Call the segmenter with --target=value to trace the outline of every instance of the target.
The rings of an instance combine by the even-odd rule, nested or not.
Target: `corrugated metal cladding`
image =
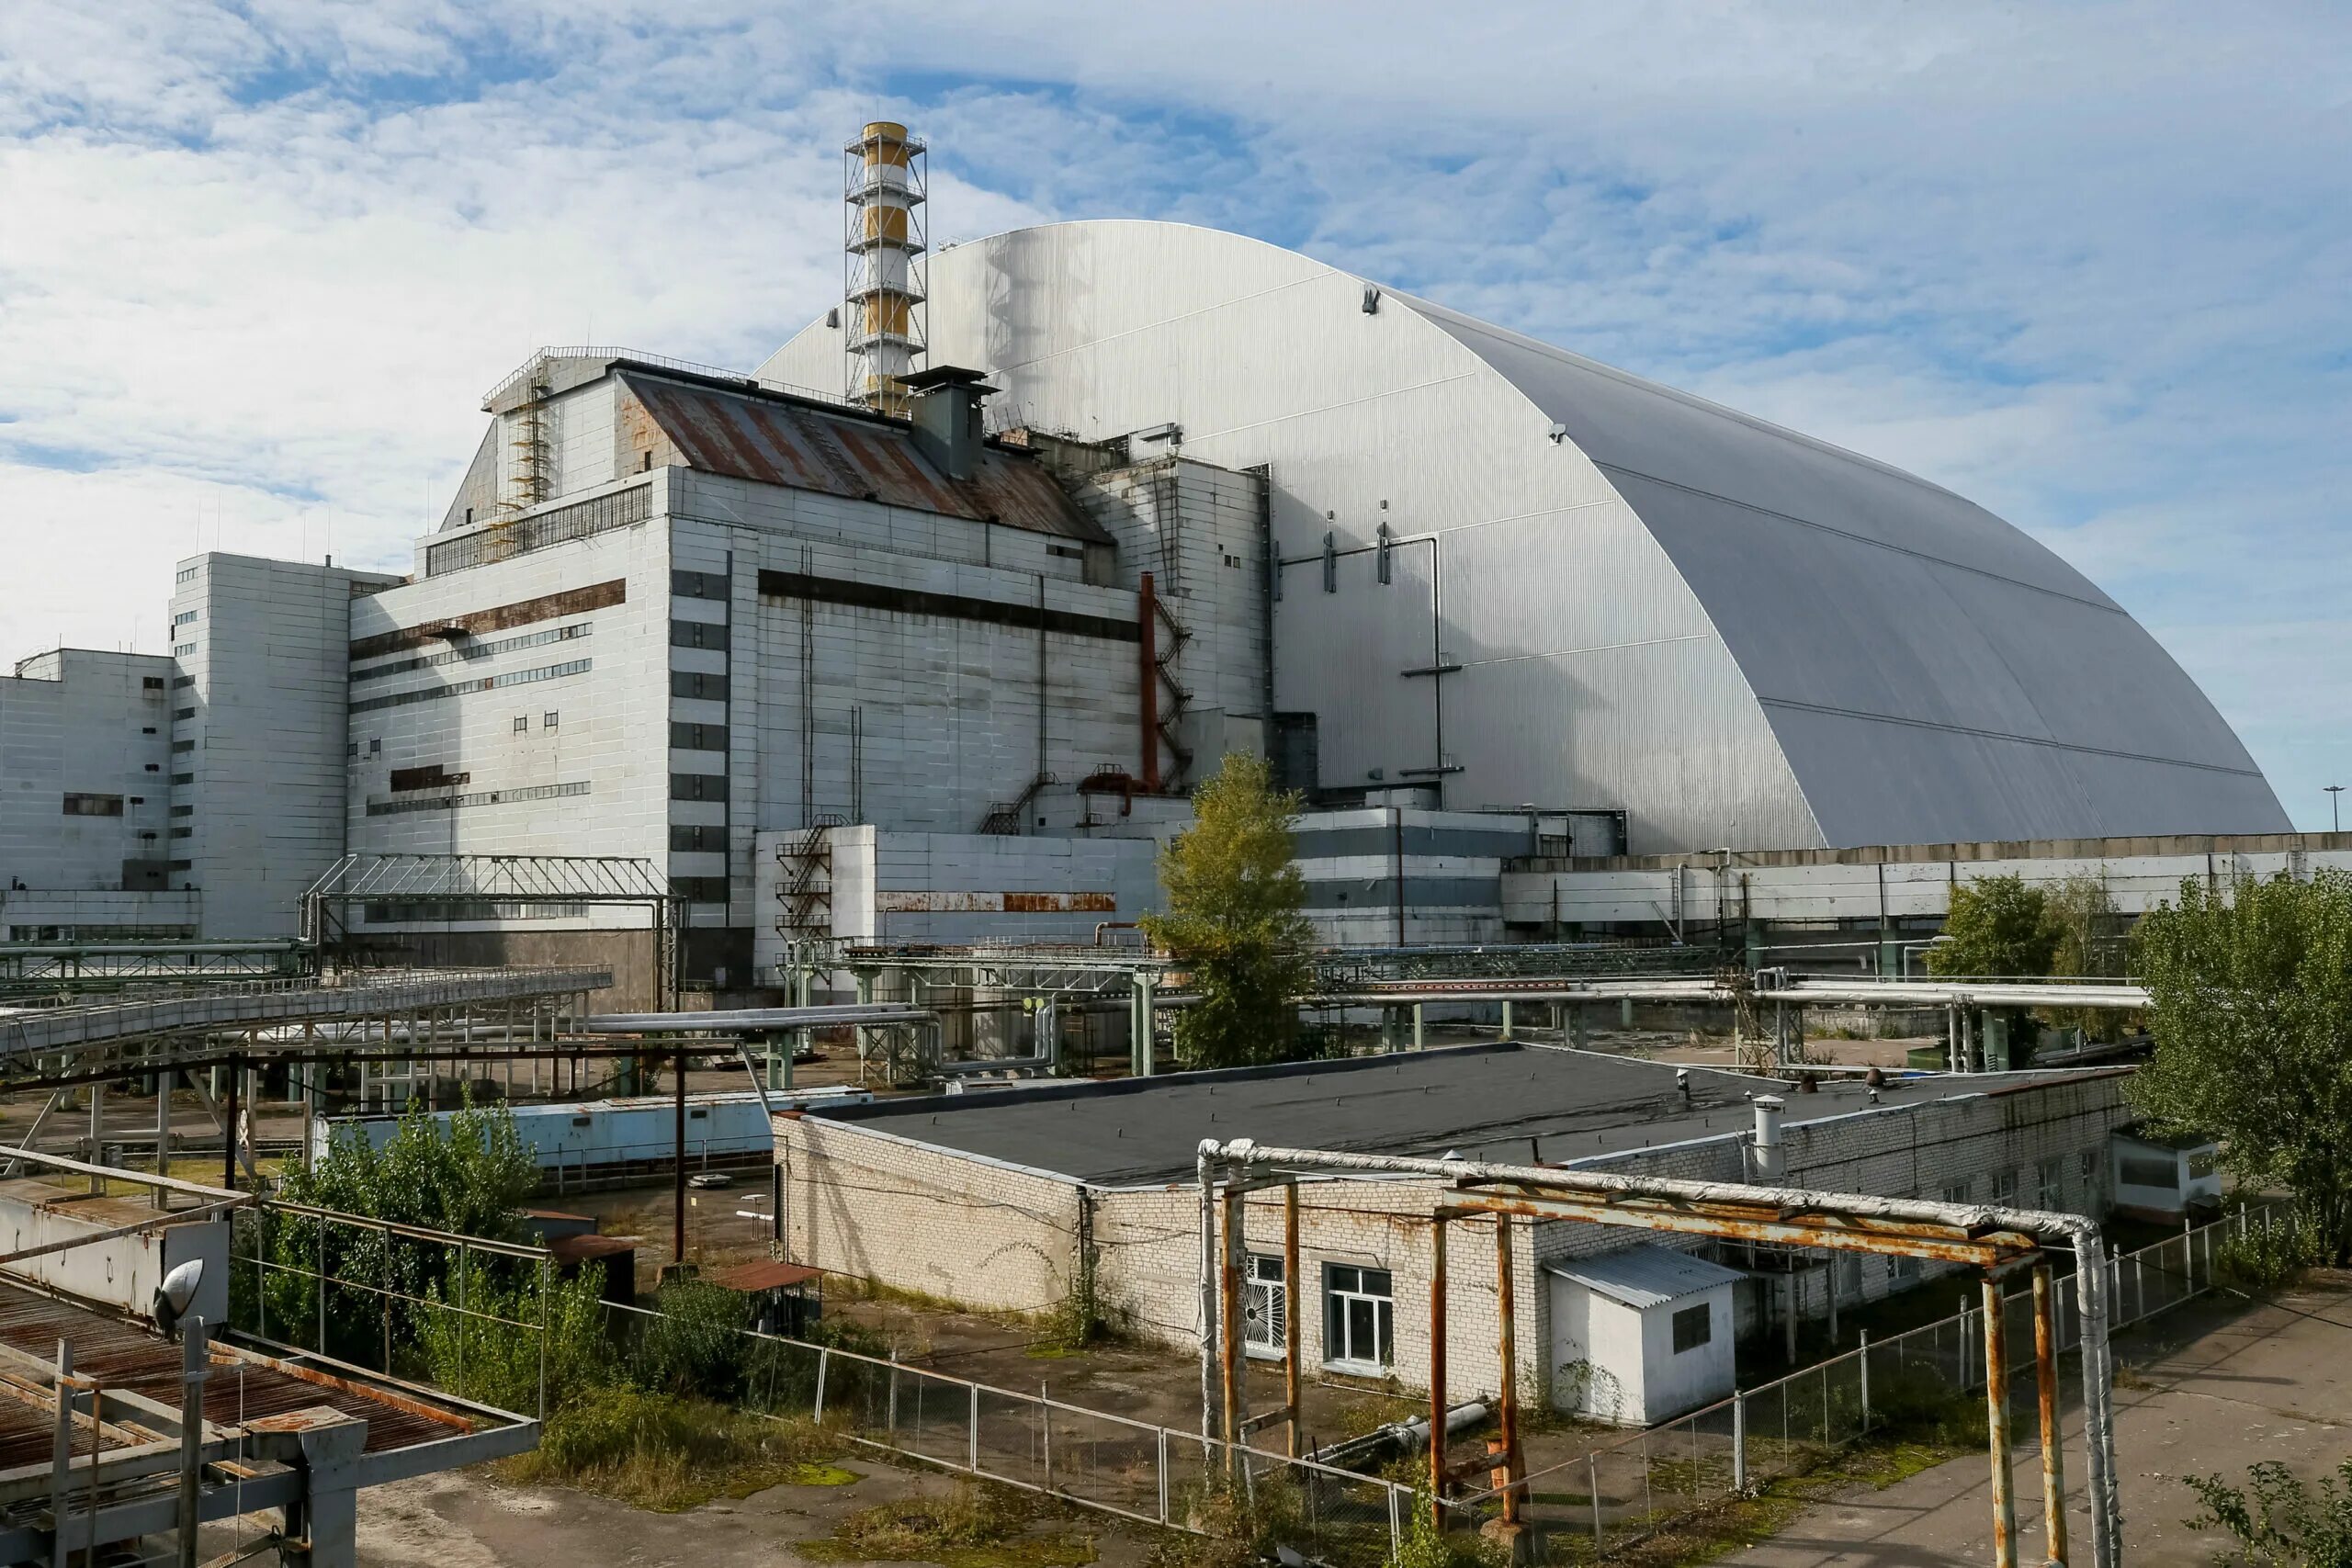
[[[2098,589],[2018,530],[1954,494],[1882,465],[1407,297],[1389,294],[1366,314],[1361,280],[1257,241],[1180,225],[1120,220],[1043,226],[956,247],[933,259],[933,360],[985,369],[1027,423],[1100,438],[1175,423],[1186,456],[1232,468],[1266,465],[1284,584],[1274,624],[1275,706],[1317,714],[1324,786],[1379,785],[1442,761],[1446,807],[1624,808],[1634,852],[2284,829],[2286,815],[2225,721],[2153,638]],[[808,385],[839,367],[839,331],[817,323],[777,352],[762,374]],[[1400,542],[1392,582],[1377,583],[1367,556],[1342,556],[1333,592],[1323,591],[1322,546],[1368,547],[1384,524]],[[1432,645],[1457,671],[1412,677]]]
[[[1111,538],[1034,459],[986,448],[973,479],[954,481],[929,462],[915,446],[908,426],[852,416],[809,404],[721,390],[635,370],[616,374],[653,429],[636,428],[624,410],[622,430],[650,448],[653,434],[664,439],[684,464],[696,469],[1100,543]]]

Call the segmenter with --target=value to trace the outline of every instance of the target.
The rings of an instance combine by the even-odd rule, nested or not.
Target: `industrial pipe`
[[[2116,1494],[2104,1244],[2097,1223],[2082,1215],[1933,1201],[1622,1174],[1601,1171],[1274,1147],[1239,1138],[1222,1146],[1204,1140],[1198,1159],[1204,1205],[1210,1201],[1212,1160],[1222,1158],[1238,1179],[1254,1167],[1377,1176],[1430,1178],[1458,1183],[1503,1183],[1600,1198],[1655,1198],[1687,1204],[1747,1205],[1781,1213],[1921,1224],[1977,1235],[1999,1230],[2064,1242],[2075,1252],[2089,1480],[2093,1568],[2118,1568],[2120,1514]],[[1204,1251],[1203,1282],[1210,1280],[1209,1255]],[[1826,1236],[1814,1245],[1835,1244]]]

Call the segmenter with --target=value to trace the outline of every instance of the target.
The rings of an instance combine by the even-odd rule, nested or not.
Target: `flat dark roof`
[[[808,1116],[872,1128],[920,1143],[1105,1185],[1141,1185],[1190,1178],[1200,1140],[1245,1138],[1287,1146],[1408,1156],[1555,1162],[1730,1134],[1753,1127],[1748,1095],[1782,1095],[1792,1124],[1869,1109],[1868,1089],[1857,1077],[1805,1093],[1782,1081],[1701,1067],[1690,1067],[1690,1100],[1683,1100],[1672,1065],[1593,1052],[1504,1043],[1262,1067],[1176,1074],[1143,1079],[1036,1085],[807,1110]],[[1879,1090],[1879,1104],[1901,1106],[2105,1075],[2086,1072],[2063,1076],[2030,1072],[1893,1079]]]

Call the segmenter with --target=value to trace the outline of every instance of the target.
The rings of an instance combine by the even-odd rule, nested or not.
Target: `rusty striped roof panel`
[[[1084,513],[1035,457],[992,446],[983,448],[978,473],[969,480],[952,480],[916,447],[910,426],[775,395],[759,396],[629,369],[616,376],[653,429],[638,433],[641,441],[659,434],[686,465],[699,470],[993,524],[1088,542],[1111,543],[1111,535]]]

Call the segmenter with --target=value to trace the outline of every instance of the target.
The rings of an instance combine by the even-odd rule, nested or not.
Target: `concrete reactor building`
[[[0,682],[0,938],[291,935],[303,890],[346,856],[571,856],[640,863],[684,909],[686,973],[732,987],[763,982],[793,942],[1082,940],[1150,905],[1154,846],[1190,818],[1185,793],[1228,752],[1262,753],[1310,805],[1299,845],[1320,931],[1336,944],[1500,940],[1508,860],[2285,831],[2286,815],[2228,723],[2152,637],[2099,589],[2015,527],[1926,480],[1247,238],[1166,222],[1084,220],[924,252],[919,143],[877,125],[851,145],[846,296],[748,376],[611,347],[543,349],[489,394],[479,451],[407,575],[209,554],[178,564],[170,657],[45,653]],[[395,888],[352,912],[354,931],[461,958],[563,957],[648,925],[625,903],[404,906]]]

